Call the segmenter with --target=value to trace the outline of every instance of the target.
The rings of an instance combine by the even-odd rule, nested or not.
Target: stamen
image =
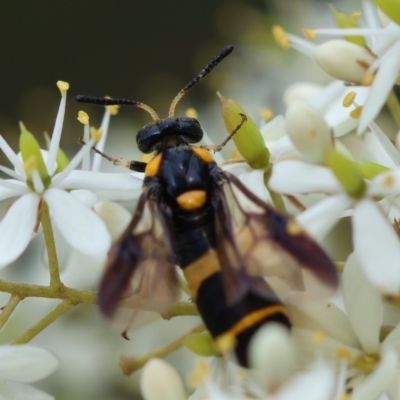
[[[347,93],[345,97],[344,98],[342,103],[343,107],[350,107],[353,103],[356,97],[357,93],[354,91]]]
[[[349,115],[350,115],[351,118],[355,119],[359,119],[361,115],[363,108],[363,106],[358,106],[352,110]]]
[[[89,123],[89,117],[87,113],[83,111],[79,111],[78,114],[78,118],[77,118],[79,122],[85,125],[88,125]]]
[[[302,29],[302,31],[306,37],[306,38],[310,40],[314,40],[318,37],[317,36],[316,32],[312,29],[306,28],[307,29]]]
[[[353,357],[353,356],[349,350],[343,347],[340,347],[336,349],[336,356],[340,359],[344,360],[348,360],[348,361],[352,359]]]
[[[286,32],[282,27],[278,25],[274,25],[272,28],[272,33],[278,45],[280,45],[283,49],[287,50],[291,48],[289,37],[286,33]]]
[[[193,108],[188,108],[186,111],[185,115],[190,118],[193,118],[197,119],[198,118],[198,114],[196,110]]]
[[[58,82],[57,80],[57,87],[58,87],[60,91],[62,96],[65,96],[66,93],[69,88],[69,83],[64,81],[59,80]]]
[[[362,79],[361,84],[365,86],[371,86],[374,80],[375,76],[373,73],[371,73],[367,72]]]
[[[96,127],[90,127],[90,135],[94,142],[96,143],[100,141],[102,137],[103,133],[103,129],[99,128],[99,129],[94,128]]]
[[[259,111],[259,115],[266,121],[270,121],[274,116],[274,112],[269,108],[263,108]]]

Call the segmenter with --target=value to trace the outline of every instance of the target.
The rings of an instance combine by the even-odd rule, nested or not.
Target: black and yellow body
[[[105,272],[99,287],[99,306],[104,315],[112,318],[121,304],[134,310],[128,324],[140,309],[164,312],[179,298],[180,288],[175,265],[182,269],[204,322],[215,339],[220,343],[230,343],[232,347],[220,345],[226,349],[234,348],[240,365],[248,366],[247,349],[249,341],[262,324],[273,321],[289,327],[290,323],[285,307],[264,279],[268,277],[279,278],[294,290],[304,290],[303,271],[310,272],[323,287],[335,289],[338,283],[338,276],[334,265],[327,255],[291,217],[279,212],[257,197],[236,177],[218,167],[208,149],[219,151],[247,120],[242,114],[242,121],[219,146],[199,146],[203,137],[203,130],[196,118],[174,117],[175,107],[184,94],[233,51],[233,46],[226,46],[178,94],[171,103],[168,118],[160,119],[153,109],[138,101],[87,96],[75,96],[76,101],[104,105],[129,105],[145,109],[154,121],[140,129],[136,136],[138,147],[143,153],[153,153],[154,157],[148,164],[140,161],[124,161],[107,156],[99,150],[93,149],[117,165],[123,165],[137,172],[145,172],[143,189],[129,225],[110,251]]]
[[[274,321],[290,326],[286,310],[277,298],[267,298],[251,292],[230,305],[224,291],[224,286],[220,263],[217,253],[216,211],[212,201],[218,188],[223,182],[219,181],[221,172],[208,151],[201,148],[182,145],[175,147],[169,147],[155,157],[147,166],[145,173],[144,187],[148,188],[150,197],[154,195],[168,212],[174,239],[176,260],[182,269],[200,313],[208,329],[214,338],[219,339],[229,337],[235,345],[237,357],[241,365],[248,366],[247,353],[247,345],[255,331],[266,321]]]

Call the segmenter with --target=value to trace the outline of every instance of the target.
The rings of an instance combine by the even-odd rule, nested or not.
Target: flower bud
[[[336,23],[339,28],[358,28],[358,25],[351,16],[338,9],[333,3],[329,3],[330,6],[334,14],[335,19]],[[360,46],[366,46],[366,41],[363,36],[344,36],[345,40]]]
[[[243,124],[241,128],[236,132],[232,138],[238,150],[242,156],[253,169],[265,169],[269,164],[270,155],[268,150],[265,145],[263,138],[256,125],[242,108],[235,102],[222,96],[220,93],[217,93],[222,104],[222,113],[226,128],[229,134],[235,130],[242,120],[240,114],[246,115],[247,119]]]
[[[365,161],[358,161],[357,164],[358,169],[361,174],[364,178],[369,180],[374,178],[376,176],[383,172],[387,172],[391,169],[387,167],[373,162]]]
[[[331,169],[346,191],[349,195],[356,198],[360,198],[364,194],[366,187],[364,180],[358,168],[357,164],[349,159],[345,156],[334,149],[330,149],[326,154],[326,162],[327,166]]]
[[[220,356],[221,354],[219,350],[217,345],[214,340],[211,336],[209,332],[205,332],[201,333],[193,333],[186,336],[183,340],[183,345],[196,354],[202,356]]]
[[[333,146],[329,128],[320,112],[308,103],[303,101],[297,101],[290,106],[286,115],[286,130],[291,140],[296,147],[308,161],[315,163],[324,163],[325,151]]]
[[[365,73],[369,66],[373,63],[374,59],[373,55],[365,48],[344,40],[330,40],[316,47],[313,54],[315,60],[322,69],[334,78],[348,82],[360,84],[363,80]]]
[[[390,18],[395,22],[400,25],[400,0],[374,0],[374,1],[381,10]]]
[[[177,371],[167,362],[161,359],[154,358],[147,363],[144,367],[140,382],[141,391],[145,400],[186,400],[185,390],[181,379]]]
[[[40,176],[45,187],[49,186],[51,182],[51,178],[48,174],[41,152],[40,146],[35,138],[26,128],[22,122],[20,122],[20,127],[21,131],[19,144],[22,157],[24,163],[28,163],[30,165],[34,165],[34,167],[38,172]],[[28,180],[32,177],[28,170],[27,174]]]

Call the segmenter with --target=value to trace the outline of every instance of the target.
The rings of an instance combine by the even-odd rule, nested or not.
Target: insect
[[[234,176],[224,171],[215,163],[209,150],[219,151],[245,122],[245,118],[220,146],[196,146],[204,135],[198,119],[174,116],[176,105],[189,89],[205,76],[233,50],[233,46],[227,46],[210,61],[202,71],[181,90],[171,103],[168,117],[160,119],[155,111],[143,103],[131,100],[103,98],[79,95],[75,97],[76,101],[104,105],[131,105],[146,110],[155,121],[140,129],[137,135],[137,145],[142,152],[155,154],[150,162],[124,161],[105,156],[116,164],[124,165],[132,170],[145,173],[142,192],[130,223],[110,252],[106,269],[100,285],[98,297],[101,312],[112,318],[123,298],[137,309],[165,309],[175,301],[180,291],[175,264],[182,269],[200,313],[210,333],[216,340],[231,339],[239,364],[248,366],[247,346],[254,333],[266,322],[273,321],[291,327],[286,308],[265,280],[264,276],[280,277],[294,289],[304,289],[302,270],[306,270],[325,286],[335,288],[338,282],[335,266],[326,254],[291,217],[277,211],[257,197]],[[132,277],[136,283],[132,290]]]

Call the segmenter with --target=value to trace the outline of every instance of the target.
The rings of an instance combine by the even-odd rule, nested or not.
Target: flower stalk
[[[204,331],[206,326],[202,323],[196,327],[186,334],[177,339],[164,347],[155,351],[149,353],[144,356],[138,357],[121,357],[120,362],[120,366],[122,370],[125,375],[129,375],[143,367],[150,359],[155,358],[163,358],[166,356],[182,347],[184,341],[187,336]]]
[[[22,298],[17,295],[12,295],[9,301],[3,309],[1,314],[0,315],[0,329],[2,329],[19,303],[22,299]]]
[[[49,209],[46,203],[43,200],[41,210],[41,220],[46,247],[46,250],[48,255],[50,278],[50,287],[56,289],[62,287],[63,285],[60,278],[59,268],[56,249],[54,238],[53,231],[50,218]]]

